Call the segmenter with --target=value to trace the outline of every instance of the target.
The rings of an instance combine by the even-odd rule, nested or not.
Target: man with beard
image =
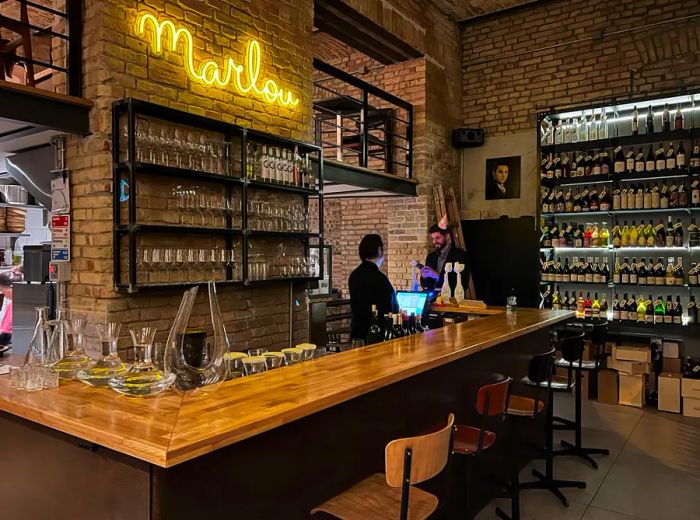
[[[438,290],[442,288],[445,272],[445,264],[450,263],[455,264],[457,261],[465,266],[461,276],[462,283],[465,295],[468,294],[470,272],[469,261],[466,251],[457,247],[452,244],[452,238],[448,230],[438,224],[434,224],[429,230],[430,236],[435,249],[426,256],[425,264],[421,269],[421,285],[424,290]],[[449,275],[449,283],[453,291],[456,286],[457,274],[452,271]]]

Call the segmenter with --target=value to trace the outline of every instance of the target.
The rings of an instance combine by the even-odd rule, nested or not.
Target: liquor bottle
[[[637,269],[637,281],[638,285],[647,285],[647,274],[646,259],[642,258],[640,263]]]
[[[630,283],[629,274],[629,258],[625,256],[620,272],[620,283],[623,284],[628,284]]]
[[[673,258],[669,257],[666,268],[664,278],[664,285],[671,286],[675,285],[674,264]]]
[[[610,232],[607,227],[607,223],[603,221],[603,226],[600,230],[599,235],[599,246],[605,248],[609,247],[610,243]],[[601,211],[608,211],[604,210],[601,206]]]
[[[590,297],[590,293],[587,293],[586,300],[585,298],[584,305],[584,318],[589,318],[591,317],[592,307],[592,301]]]
[[[597,150],[594,153],[592,161],[592,168],[591,175],[595,176],[600,175],[602,171],[601,168],[602,164],[600,155]]]
[[[586,161],[585,156],[581,153],[579,153],[576,157],[576,177],[582,177],[585,175]]]
[[[661,197],[659,188],[657,184],[655,183],[653,187],[650,191],[651,199],[651,209],[659,209],[660,207],[660,197]]]
[[[603,265],[599,272],[600,282],[601,283],[605,283],[606,285],[609,281],[610,277],[610,271],[608,263],[608,258],[604,257],[603,261]]]
[[[650,143],[645,163],[645,171],[651,173],[656,169],[656,161],[653,150],[653,147]]]
[[[639,245],[647,247],[654,247],[656,238],[655,235],[655,229],[651,220],[647,224],[644,229],[644,234],[646,238],[645,243]]]
[[[604,293],[603,293],[600,300],[600,317],[601,317],[607,320],[608,318],[608,302],[606,298],[606,294]]]
[[[700,180],[696,177],[691,184],[691,207],[700,207]]]
[[[623,293],[623,299],[619,301],[620,321],[627,321],[628,319],[628,297],[627,293]]]
[[[635,199],[635,191],[636,193],[635,185],[632,185],[631,187],[627,189],[626,204],[626,206],[623,206],[623,209],[634,209]]]
[[[602,283],[601,281],[600,274],[599,257],[595,257],[594,261],[591,263],[592,277],[592,283],[599,284],[597,283]]]
[[[694,287],[698,285],[698,264],[694,264],[694,266],[693,264],[689,270],[688,279],[688,281],[689,285]]]
[[[684,169],[687,167],[686,158],[686,153],[685,151],[682,140],[679,145],[678,149],[676,153],[676,167],[679,169]]]
[[[635,157],[634,162],[634,169],[637,174],[645,172],[645,160],[643,151],[641,145],[638,152]]]
[[[366,340],[368,345],[380,342],[384,339],[383,338],[384,334],[381,327],[379,323],[379,317],[376,305],[372,305],[371,309],[372,313],[372,318],[370,326],[368,330],[367,336]]]
[[[638,281],[638,275],[636,258],[633,258],[631,263],[629,267],[629,283],[632,285],[637,285]]]
[[[562,269],[562,283],[570,283],[571,281],[571,270],[569,264],[569,258],[567,258],[566,257],[564,266]]]
[[[412,335],[416,334],[419,332],[417,328],[417,320],[416,313],[412,312],[409,317],[409,334]]]
[[[698,321],[698,312],[694,296],[691,294],[687,308],[688,322],[689,325],[696,325]]]
[[[674,129],[677,130],[682,130],[684,127],[684,117],[681,108],[680,104],[678,104],[674,119]]]
[[[645,323],[653,325],[654,321],[654,306],[651,294],[645,301],[646,312],[645,317]]]
[[[637,323],[644,323],[646,319],[646,311],[647,313],[646,302],[644,297],[640,297],[637,301],[636,312],[636,319]]]
[[[593,227],[590,238],[590,247],[596,248],[600,247],[600,231],[598,226],[596,222],[593,226]]]
[[[557,179],[561,179],[563,174],[563,168],[561,163],[561,159],[560,157],[556,157],[553,161],[553,178]]]
[[[666,314],[666,310],[661,296],[658,296],[654,303],[653,302],[654,312],[653,323],[658,324],[663,323]]]
[[[594,319],[600,318],[601,310],[601,306],[600,302],[598,298],[598,293],[594,293],[594,298],[591,305],[590,317]]]
[[[587,121],[584,114],[582,113],[579,123],[579,142],[584,142],[589,139],[588,130],[588,126]]]
[[[409,317],[408,313],[404,312],[402,315],[402,328],[404,332],[404,336],[411,336]]]
[[[676,325],[682,325],[683,308],[681,303],[680,296],[676,296],[676,300],[673,306],[673,310],[672,323]]]
[[[668,208],[678,208],[678,196],[677,187],[674,182],[668,189]]]
[[[696,144],[694,144],[692,151],[690,156],[689,165],[692,168],[700,168],[700,146]]]
[[[643,209],[651,209],[652,207],[652,199],[653,201],[652,193],[647,186],[646,188],[645,186],[644,192],[643,205]]]
[[[618,248],[621,247],[621,241],[622,237],[620,227],[617,225],[615,225],[612,230],[612,244],[614,248]]]
[[[627,160],[624,155],[622,151],[622,147],[618,146],[615,150],[613,170],[615,174],[622,174],[627,170],[628,164]],[[632,163],[633,166],[633,160]]]
[[[607,151],[603,150],[599,154],[601,165],[601,175],[609,175],[613,169],[613,164]]]
[[[670,116],[670,112],[667,104],[666,103],[663,111],[662,114],[662,131],[665,132],[669,132],[671,128]]]
[[[664,173],[666,169],[666,156],[662,144],[660,144],[655,153],[655,167],[658,173]]]
[[[646,134],[650,134],[654,133],[654,114],[651,105],[650,105],[648,109],[647,115],[646,118]]]
[[[676,168],[676,157],[674,149],[672,143],[669,143],[669,147],[666,156],[666,161],[665,166],[666,170],[672,170]]]
[[[685,283],[685,278],[684,269],[682,263],[682,257],[678,256],[676,260],[674,271],[674,276],[675,280],[674,285],[677,286],[683,286]]]
[[[579,292],[579,294],[578,298],[576,302],[576,318],[581,319],[583,319],[585,315],[584,305],[585,303],[582,292]]]
[[[623,155],[624,161],[624,172],[630,174],[635,171],[635,155],[634,151],[632,147],[630,147],[627,152],[627,153]]]
[[[692,217],[691,222],[688,228],[688,232],[689,244],[690,247],[695,247],[700,246],[700,229],[697,225],[694,217]]]
[[[613,284],[617,285],[621,283],[621,279],[622,269],[618,259],[616,261],[613,273]]]
[[[590,122],[589,130],[589,134],[590,140],[597,140],[598,138],[598,123],[596,120],[596,116],[595,111],[592,111]]]
[[[635,198],[634,209],[644,209],[644,189],[642,185],[640,185],[637,189],[637,191],[635,195]]]
[[[669,206],[669,201],[668,186],[664,183],[661,188],[660,193],[660,208],[663,209],[667,209]]]
[[[637,245],[638,235],[638,229],[636,225],[635,221],[632,221],[632,224],[629,229],[629,239],[628,237],[629,246],[633,247]]]
[[[590,258],[587,258],[584,264],[583,270],[584,276],[584,283],[593,283],[593,273],[592,258],[588,257]]]
[[[688,207],[688,194],[685,185],[683,181],[679,184],[678,195],[678,207],[683,208]]]
[[[558,260],[554,267],[554,279],[553,281],[561,283],[563,280],[563,269],[561,261],[561,258],[558,258]]]
[[[639,112],[636,106],[635,106],[633,110],[632,117],[632,121],[631,125],[632,129],[632,134],[634,135],[638,135],[639,131],[639,123],[638,125],[639,117]]]
[[[665,235],[666,237],[665,247],[672,247],[674,244],[674,240],[675,230],[672,221],[672,217],[668,215],[668,222]]]
[[[384,315],[384,341],[388,341],[393,339],[393,332],[394,318],[392,313],[387,313],[389,314]]]
[[[405,332],[402,326],[402,316],[399,312],[394,315],[393,331],[392,334],[392,338],[400,338],[405,336]]]
[[[564,125],[563,130],[563,142],[566,143],[571,143],[571,123],[570,119],[567,119]]]
[[[620,304],[617,292],[614,297],[613,303],[612,306],[612,317],[613,321],[620,321],[621,317],[620,308]]]
[[[593,189],[590,194],[589,201],[589,210],[593,212],[596,212],[600,210],[600,203],[599,196],[596,190],[594,189]]]
[[[670,296],[668,294],[666,302],[664,306],[664,311],[663,324],[672,324],[673,322],[674,306]]]
[[[674,225],[674,230],[673,245],[676,247],[683,247],[684,243],[684,236],[681,219],[679,217]]]
[[[666,244],[666,230],[661,219],[655,227],[655,247],[664,247]]]

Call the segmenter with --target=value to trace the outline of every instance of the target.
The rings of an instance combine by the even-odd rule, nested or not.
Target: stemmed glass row
[[[285,208],[275,206],[274,204],[266,201],[256,199],[248,201],[248,225],[250,230],[270,231],[306,232],[309,228],[309,219],[310,211],[302,204],[295,204]]]
[[[178,210],[181,224],[187,226],[200,227],[226,227],[226,216],[230,214],[233,228],[242,228],[241,198],[237,197],[229,198],[224,193],[210,188],[199,186],[184,186],[178,185],[172,189],[172,199],[174,203],[174,209]]]
[[[137,266],[144,275],[146,283],[156,285],[183,282],[199,282],[224,279],[225,275],[223,269],[228,267],[232,270],[233,280],[242,280],[242,268],[239,255],[236,249],[206,248],[142,248],[137,251]]]

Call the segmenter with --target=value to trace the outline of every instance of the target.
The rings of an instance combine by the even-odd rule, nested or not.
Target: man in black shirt
[[[398,312],[398,304],[395,291],[387,276],[379,270],[384,260],[384,248],[381,236],[374,234],[369,234],[362,238],[359,247],[359,255],[362,262],[351,274],[348,281],[352,314],[351,325],[351,338],[366,340],[368,330],[371,324],[372,315],[371,311],[372,305],[376,305],[380,316],[392,312]]]
[[[451,236],[448,230],[442,228],[436,224],[431,227],[429,231],[435,250],[427,255],[424,266],[421,270],[421,286],[427,290],[439,290],[442,288],[445,272],[445,264],[459,262],[465,266],[461,274],[461,278],[465,296],[468,294],[470,272],[469,259],[465,250],[458,248],[452,244]],[[457,282],[457,273],[451,272],[448,279],[453,292]]]

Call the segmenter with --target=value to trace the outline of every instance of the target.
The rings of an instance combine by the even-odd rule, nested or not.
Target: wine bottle
[[[596,176],[601,174],[602,170],[601,156],[600,155],[597,150],[595,151],[594,151],[592,167],[591,175],[592,175]]]
[[[669,286],[675,286],[675,277],[674,268],[675,270],[674,259],[671,257],[669,257],[666,268],[665,272],[664,281],[664,285]]]
[[[629,272],[629,258],[625,256],[620,272],[620,283],[624,285],[625,285],[630,283]]]
[[[608,304],[605,293],[603,293],[600,300],[600,317],[606,320],[608,319]]]
[[[691,184],[691,203],[692,207],[700,207],[700,181],[696,176]]]
[[[698,321],[698,313],[694,295],[691,295],[689,301],[687,308],[688,322],[689,325],[696,325]]]
[[[674,225],[674,234],[673,245],[676,247],[683,247],[684,243],[684,236],[682,223],[679,217]]]
[[[666,156],[661,142],[655,153],[655,167],[657,172],[661,174],[665,172],[666,168]]]
[[[632,224],[629,229],[629,246],[633,247],[638,245],[638,229],[636,225],[635,221],[632,221]]]
[[[613,321],[620,321],[620,315],[621,317],[620,310],[620,304],[619,300],[618,295],[616,292],[615,294],[612,306],[612,317]]]
[[[650,105],[648,109],[647,115],[646,118],[646,132],[647,134],[651,134],[655,132],[654,127],[654,114],[651,105]]]
[[[591,318],[592,306],[592,301],[590,297],[590,293],[588,291],[586,298],[584,302],[584,318]]]
[[[689,166],[692,168],[700,168],[700,146],[696,144],[695,144],[692,149],[692,150],[689,162]]]
[[[686,160],[686,153],[685,151],[682,140],[679,145],[678,149],[676,153],[676,167],[679,169],[684,169],[687,167]]]
[[[654,323],[657,324],[664,323],[666,320],[666,307],[661,296],[658,296],[654,303]],[[668,322],[671,323],[672,321],[670,314],[668,316]]]
[[[637,300],[636,313],[636,319],[637,323],[644,323],[646,319],[646,303],[645,298],[641,297]]]
[[[669,143],[669,147],[666,154],[666,162],[665,166],[666,170],[672,170],[676,168],[676,157],[674,149],[672,143]]]
[[[662,131],[665,132],[669,132],[671,128],[670,116],[670,112],[668,106],[667,102],[662,113]]]
[[[685,275],[683,266],[682,261],[682,257],[678,256],[676,260],[674,271],[674,275],[675,281],[674,285],[682,287],[685,283]]]
[[[623,299],[619,301],[620,321],[625,322],[623,321],[628,321],[628,295],[629,294],[625,293],[623,295]]]
[[[384,341],[388,341],[393,339],[393,332],[394,318],[392,313],[389,313],[384,316]]]
[[[625,156],[622,151],[622,146],[617,146],[614,151],[614,163],[613,170],[615,174],[621,174],[626,171],[632,171],[629,168],[628,170],[629,164]],[[632,160],[632,168],[634,163]]]
[[[557,287],[552,295],[552,304],[551,308],[554,310],[560,310],[561,308],[561,302],[560,297],[559,288],[557,285]]]
[[[601,112],[602,112],[598,132],[598,139],[606,139],[609,137],[608,126],[607,111],[604,107]]]
[[[594,298],[591,305],[590,317],[594,319],[600,318],[601,310],[601,306],[600,302],[598,298],[598,292],[594,293]]]
[[[680,130],[684,129],[684,117],[681,108],[680,104],[678,104],[674,119],[674,129],[676,130]]]
[[[603,149],[599,154],[601,165],[601,175],[609,175],[613,169],[613,165],[607,151]]]
[[[669,207],[669,199],[668,188],[666,184],[664,183],[661,188],[660,193],[660,207],[661,209],[665,209]]]
[[[634,159],[634,169],[637,174],[645,172],[645,160],[643,151],[640,145],[639,150]]]
[[[638,285],[647,285],[647,276],[646,259],[642,258],[640,263],[637,269],[637,281]]]
[[[384,333],[383,332],[379,322],[379,317],[376,305],[372,305],[371,308],[372,315],[371,322],[370,326],[368,330],[366,341],[368,345],[380,342],[383,340]]]
[[[571,281],[571,270],[569,264],[569,258],[567,258],[566,257],[564,266],[562,269],[562,283],[570,283]]]
[[[647,186],[644,190],[643,207],[645,209],[650,209],[652,208],[652,204],[653,198],[652,193]]]
[[[405,332],[402,326],[402,314],[396,313],[394,316],[393,330],[392,334],[392,338],[400,338],[405,336]]]
[[[645,171],[652,173],[656,168],[656,161],[653,150],[653,147],[650,143],[645,163]]]
[[[556,179],[561,179],[563,175],[563,167],[561,161],[561,157],[556,157],[553,161],[553,177]]]
[[[682,325],[683,308],[681,303],[680,296],[676,296],[676,300],[673,306],[672,323],[676,325]]]
[[[631,121],[632,133],[634,135],[638,135],[639,131],[639,112],[636,106],[635,105],[632,114],[632,123]]]
[[[645,301],[646,312],[645,317],[645,323],[650,324],[654,324],[654,307],[652,297],[650,294],[649,296]]]
[[[665,284],[665,273],[666,271],[663,264],[663,258],[659,258],[657,263],[654,267],[655,277],[655,285],[661,286]]]
[[[610,276],[610,272],[608,262],[608,258],[604,256],[603,261],[603,265],[601,269],[599,274],[601,282],[606,284],[609,282]]]
[[[581,319],[585,317],[584,305],[585,303],[582,292],[579,292],[579,295],[576,304],[576,318]]]
[[[668,222],[666,230],[666,240],[665,247],[673,247],[674,243],[675,230],[672,222],[672,218],[669,214],[668,218]]]
[[[637,285],[638,281],[638,275],[636,258],[633,258],[631,263],[629,267],[629,283],[632,285]]]

